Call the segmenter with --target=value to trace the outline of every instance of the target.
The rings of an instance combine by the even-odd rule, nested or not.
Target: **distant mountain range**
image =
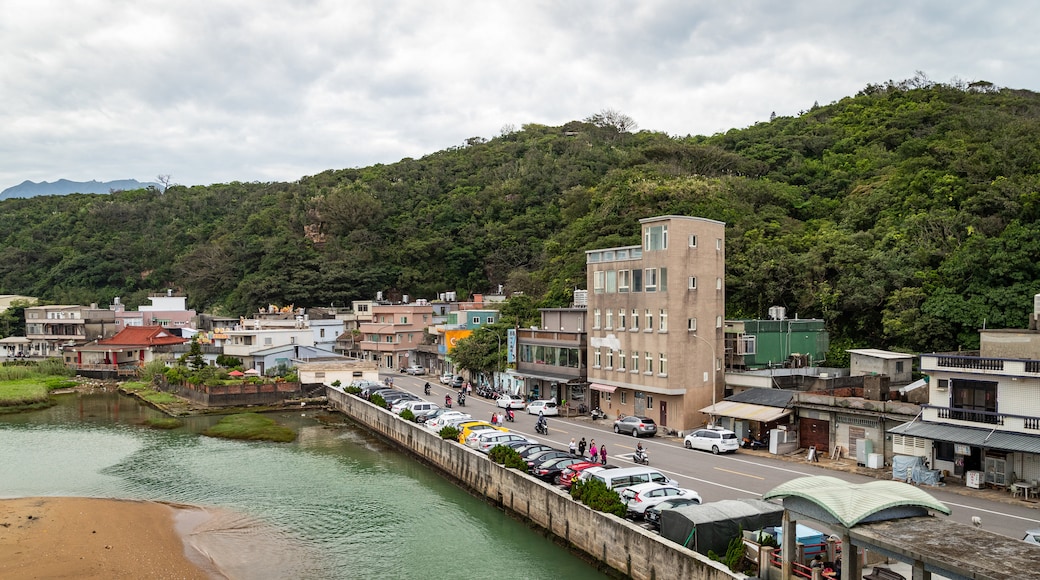
[[[113,190],[134,190],[154,186],[159,187],[159,183],[146,182],[142,183],[134,179],[120,180],[101,182],[94,180],[86,182],[77,182],[64,179],[60,179],[52,183],[46,181],[38,183],[27,180],[20,184],[6,189],[0,192],[0,200],[12,198],[29,198],[44,195],[64,195],[72,193],[109,193]]]

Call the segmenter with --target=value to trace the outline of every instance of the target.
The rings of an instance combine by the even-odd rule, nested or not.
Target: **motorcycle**
[[[742,440],[742,444],[741,446],[745,449],[768,449],[769,445],[768,440],[754,439],[754,440],[745,436]]]
[[[515,418],[514,413],[512,409],[508,409],[506,416],[506,421],[510,422],[514,422]]]
[[[424,386],[424,394],[428,397],[431,393],[431,387],[430,383],[427,382]]]
[[[460,407],[464,407],[465,405],[465,401],[466,397],[464,393],[460,393],[457,398],[458,403]]]
[[[535,427],[536,433],[543,435],[548,436],[548,427],[546,423],[536,423]]]
[[[452,400],[450,396],[446,395],[445,398],[445,407],[449,409],[452,408]]]
[[[649,466],[649,460],[648,453],[644,450],[637,450],[633,456],[633,461],[639,464]]]
[[[591,411],[590,415],[591,419],[595,420],[600,419],[606,418],[606,413],[602,411],[598,406]]]

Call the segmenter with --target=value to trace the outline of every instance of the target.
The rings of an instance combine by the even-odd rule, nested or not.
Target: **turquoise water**
[[[116,394],[61,395],[59,405],[48,410],[0,417],[0,497],[75,496],[145,499],[204,506],[218,514],[198,537],[230,578],[455,578],[484,575],[500,578],[604,577],[591,566],[499,510],[457,488],[435,472],[350,425],[325,426],[317,422],[313,411],[271,414],[272,418],[299,431],[298,441],[287,444],[220,440],[197,435],[219,417],[190,417],[183,427],[169,431],[151,430],[140,423],[160,413]]]

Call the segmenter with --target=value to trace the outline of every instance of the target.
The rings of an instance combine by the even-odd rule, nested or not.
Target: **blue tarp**
[[[893,479],[904,481],[908,483],[931,485],[940,485],[940,471],[928,469],[925,457],[915,456],[900,456],[898,455],[893,457]]]

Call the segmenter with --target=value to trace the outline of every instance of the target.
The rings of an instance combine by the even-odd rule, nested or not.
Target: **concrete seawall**
[[[572,499],[566,492],[530,476],[494,463],[481,454],[457,443],[443,440],[437,434],[338,389],[327,388],[329,405],[436,468],[464,486],[554,535],[576,550],[631,578],[653,580],[688,579],[720,580],[747,578],[742,574],[731,572],[723,565],[649,532],[619,517],[595,511]]]

